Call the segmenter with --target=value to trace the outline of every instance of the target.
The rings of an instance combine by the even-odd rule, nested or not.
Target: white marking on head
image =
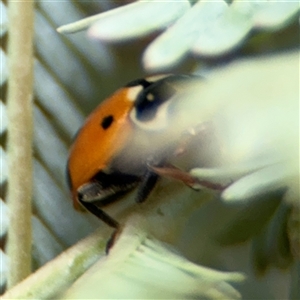
[[[130,101],[135,102],[139,93],[143,90],[143,86],[141,85],[137,85],[139,86],[129,87],[128,91],[127,96],[129,100]]]
[[[147,100],[151,102],[155,99],[154,95],[150,93],[149,92],[146,96]]]

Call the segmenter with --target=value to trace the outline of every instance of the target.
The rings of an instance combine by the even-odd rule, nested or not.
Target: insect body
[[[159,176],[151,166],[159,168],[163,167],[165,162],[174,149],[174,141],[168,137],[169,133],[167,129],[172,115],[172,99],[176,98],[178,84],[186,80],[190,77],[182,75],[169,75],[133,81],[123,88],[119,90],[108,99],[101,103],[88,118],[83,126],[79,131],[71,148],[67,168],[68,182],[73,198],[75,207],[79,207],[79,203],[112,227],[118,227],[118,223],[100,208],[119,199],[123,195],[137,187],[136,202],[144,202],[157,182]]]

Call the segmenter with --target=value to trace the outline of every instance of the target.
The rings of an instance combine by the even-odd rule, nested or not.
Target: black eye
[[[182,75],[170,75],[168,76],[153,82],[148,82],[148,84],[142,84],[142,79],[138,83],[143,85],[143,90],[139,93],[135,102],[136,116],[135,116],[137,120],[145,122],[155,119],[159,107],[173,97],[177,93],[176,85],[192,78],[194,76]]]
[[[102,119],[101,126],[104,130],[108,129],[112,123],[114,119],[112,115],[108,115],[110,116],[107,116]]]
[[[171,98],[176,92],[174,88],[169,84],[167,80],[160,80],[153,83],[148,87],[143,90],[139,95],[135,103],[136,111],[136,118],[141,121],[145,122],[154,119],[158,110],[160,106]]]

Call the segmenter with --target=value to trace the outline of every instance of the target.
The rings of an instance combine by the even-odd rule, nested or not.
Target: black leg
[[[105,250],[106,254],[109,254],[110,249],[111,249],[115,242],[116,238],[119,233],[119,229],[118,229],[114,230],[114,231],[111,236],[107,242]]]
[[[153,172],[149,170],[147,170],[147,171],[143,176],[140,184],[138,188],[136,200],[137,203],[141,203],[145,201],[155,186],[159,177],[158,175]]]
[[[115,228],[115,229],[111,236],[107,242],[105,249],[105,252],[108,256],[110,250],[114,244],[116,237],[119,231],[119,223],[107,214],[102,210],[96,206],[94,204],[82,201],[79,200],[82,205],[90,212],[100,219],[109,226]]]
[[[107,214],[102,210],[92,203],[81,201],[83,200],[79,200],[82,205],[89,211],[100,219],[104,222],[109,226],[117,229],[118,227],[119,229],[119,223]]]

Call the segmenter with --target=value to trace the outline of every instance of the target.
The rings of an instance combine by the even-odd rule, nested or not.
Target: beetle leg
[[[145,201],[155,186],[155,185],[157,182],[159,175],[152,171],[148,169],[144,175],[143,176],[137,192],[136,202],[139,203],[141,203]]]
[[[80,203],[89,211],[100,219],[104,222],[109,226],[118,229],[119,227],[119,223],[114,219],[107,214],[101,209],[96,206],[95,204],[87,202],[85,202],[80,199],[79,198]]]
[[[100,219],[109,226],[115,228],[115,229],[112,234],[108,240],[106,244],[105,251],[106,254],[109,254],[109,250],[111,249],[115,242],[117,235],[119,234],[120,226],[118,222],[107,214],[101,209],[99,208],[95,205],[93,203],[85,202],[79,199],[80,203],[90,212]]]
[[[192,176],[187,172],[181,170],[172,165],[168,165],[163,167],[157,167],[149,165],[148,164],[148,168],[157,174],[157,175],[165,177],[169,177],[180,181],[184,183],[188,186],[196,190],[200,190],[202,186],[203,187],[214,190],[218,190],[222,191],[227,187],[222,185],[208,181],[204,180],[200,180]]]
[[[117,238],[117,236],[120,232],[119,228],[115,230],[114,231],[108,240],[106,244],[106,246],[105,250],[106,254],[109,254],[110,249],[112,248]]]

